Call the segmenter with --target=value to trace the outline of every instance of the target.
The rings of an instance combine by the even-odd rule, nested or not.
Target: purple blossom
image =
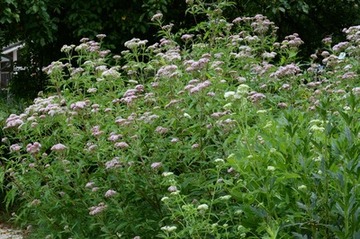
[[[301,72],[301,70],[298,66],[293,63],[290,64],[285,66],[278,67],[280,68],[275,72],[270,75],[270,77],[283,78],[283,77],[295,75]]]
[[[332,49],[334,52],[339,52],[344,50],[349,46],[349,42],[345,41],[347,42],[341,42],[333,46]]]
[[[50,75],[54,72],[56,72],[60,71],[60,73],[65,65],[61,62],[59,61],[55,61],[53,62],[49,65],[50,66],[45,67],[42,69],[46,74]]]
[[[89,93],[96,93],[97,92],[97,88],[90,88],[86,91]]]
[[[107,192],[105,193],[105,197],[108,198],[109,198],[115,195],[116,193],[117,195],[117,192],[111,189],[107,190]]]
[[[203,82],[201,82],[195,85],[192,85],[198,81],[196,78],[195,80],[191,80],[188,84],[189,85],[186,85],[184,89],[189,91],[192,94],[196,93],[206,88],[211,85],[211,82],[208,80],[207,80]]]
[[[183,41],[187,41],[192,39],[194,35],[192,34],[185,34],[181,36],[181,38]]]
[[[200,145],[197,143],[194,144],[190,147],[193,149],[199,148]]]
[[[277,107],[284,109],[282,108],[287,108],[288,105],[286,103],[282,102],[281,102],[280,103],[279,102],[277,106],[279,106]]]
[[[95,144],[91,143],[87,143],[86,146],[87,146],[86,150],[90,152],[95,151],[96,150],[98,146]]]
[[[60,152],[65,150],[67,147],[64,145],[60,143],[53,145],[51,148],[52,151]]]
[[[90,207],[89,210],[89,212],[90,210],[89,215],[95,215],[100,213],[104,211],[107,207],[107,205],[102,202],[100,203],[96,206]]]
[[[97,34],[96,37],[100,40],[104,39],[106,36],[106,34]]]
[[[186,60],[184,63],[184,65],[188,68],[184,69],[188,72],[200,70],[204,68],[210,60],[208,57],[202,57],[204,58],[200,58],[198,61],[190,60]]]
[[[281,48],[283,49],[288,47],[289,46],[291,48],[297,48],[304,43],[299,37],[300,36],[296,33],[291,34],[293,35],[286,36],[284,42],[283,40]]]
[[[347,72],[343,74],[341,78],[344,79],[353,79],[357,77],[357,74],[354,72]]]
[[[134,38],[130,40],[124,43],[126,44],[123,45],[129,49],[135,49],[139,47],[145,46],[148,41],[146,40],[141,40],[138,38]]]
[[[34,144],[30,143],[26,146],[26,148],[27,152],[33,154],[35,154],[39,152],[41,148],[41,144],[37,142],[32,143]]]
[[[115,123],[119,125],[125,125],[129,122],[128,121],[127,119],[119,118],[115,120]]]
[[[249,99],[254,103],[255,103],[261,100],[266,98],[266,97],[265,95],[261,93],[256,92],[252,94],[249,96]]]
[[[116,157],[111,160],[106,162],[105,165],[106,169],[108,169],[117,168],[121,166],[121,162],[120,162],[118,157]]]
[[[180,102],[180,100],[171,100],[166,106],[165,104],[165,108],[167,108],[171,106]]]
[[[215,112],[210,115],[212,118],[219,118],[227,114],[229,114],[229,111],[226,111],[222,112]]]
[[[31,163],[27,166],[29,166],[29,168],[33,168],[37,165],[35,163]]]
[[[168,191],[171,192],[177,192],[178,191],[176,186],[170,186],[169,188],[168,186]]]
[[[352,90],[352,92],[356,95],[360,95],[360,87],[354,87]]]
[[[108,139],[110,141],[114,142],[122,138],[122,135],[120,134],[116,134],[114,133],[110,135]]]
[[[125,142],[117,142],[116,144],[115,142],[115,146],[114,144],[115,148],[119,148],[124,149],[129,147],[129,145]]]
[[[162,127],[163,126],[159,126],[155,129],[155,133],[156,132],[160,134],[166,134],[168,132],[168,128]]]
[[[106,70],[103,72],[102,72],[101,76],[104,77],[109,77],[118,78],[120,77],[120,73],[113,68],[112,68],[108,70]]]
[[[23,120],[20,118],[21,117],[15,114],[12,114],[7,118],[6,123],[6,127],[5,125],[4,129],[16,127],[22,126],[21,125],[24,123]]]
[[[14,144],[10,146],[10,151],[13,152],[17,152],[21,150],[22,146],[18,144]]]
[[[100,126],[95,126],[90,130],[92,131],[92,135],[96,137],[99,136],[105,132],[100,130]]]
[[[177,69],[179,68],[175,65],[167,65],[163,66],[158,70],[156,75],[157,77],[161,77],[172,78],[178,75]]]
[[[144,90],[144,86],[140,84],[139,84],[135,86],[135,90],[138,92],[143,92]]]
[[[160,162],[155,162],[151,164],[151,168],[153,169],[157,169],[161,167],[162,167],[162,163]]]
[[[71,71],[71,76],[76,76],[74,75],[80,74],[85,71],[83,68],[79,67],[77,68],[72,68]]]
[[[176,143],[180,141],[179,140],[178,138],[172,138],[170,142],[172,143]]]
[[[156,13],[153,17],[152,15],[151,21],[161,21],[162,17],[163,19],[163,14],[159,12],[160,13]]]
[[[77,101],[79,102],[72,103],[70,106],[71,109],[77,111],[83,109],[87,106],[87,102],[83,101]]]
[[[86,182],[85,188],[93,188],[95,185],[96,184],[92,181],[91,181],[87,183]]]

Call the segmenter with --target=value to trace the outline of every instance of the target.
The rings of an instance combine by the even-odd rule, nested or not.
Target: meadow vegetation
[[[297,57],[302,40],[296,32],[283,39],[276,39],[277,26],[263,15],[225,19],[221,11],[231,3],[224,1],[214,4],[205,4],[201,1],[188,1],[188,13],[205,20],[190,28],[173,33],[171,24],[163,23],[161,12],[151,19],[159,28],[160,41],[150,46],[147,41],[135,38],[124,43],[127,50],[116,56],[101,47],[105,35],[99,34],[96,40],[83,38],[78,45],[63,46],[61,50],[67,56],[44,68],[51,82],[51,94],[42,93],[20,114],[11,114],[3,124],[2,150],[6,156],[1,159],[0,186],[6,193],[5,206],[9,209],[16,208],[12,215],[13,222],[31,230],[30,238],[143,238],[358,238],[360,234],[359,214],[360,210],[360,139],[360,88],[358,84],[360,71],[360,25],[346,28],[347,41],[334,44],[329,37],[324,40],[324,50],[311,55],[308,62],[300,62]]]

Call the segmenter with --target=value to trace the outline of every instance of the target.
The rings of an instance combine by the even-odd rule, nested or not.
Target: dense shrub
[[[359,89],[356,84],[359,72],[359,26],[346,29],[348,40],[332,47],[327,41],[326,50],[317,55],[313,54],[310,69],[302,70],[297,59],[298,48],[303,42],[296,33],[278,41],[276,37],[277,27],[264,16],[240,17],[229,23],[222,15],[222,9],[229,5],[225,2],[214,5],[189,2],[189,13],[207,15],[207,19],[182,34],[171,32],[172,25],[163,25],[161,13],[155,14],[152,20],[159,25],[162,38],[159,43],[148,46],[147,41],[134,38],[124,43],[127,50],[118,56],[100,48],[104,35],[98,35],[98,41],[83,38],[79,45],[63,46],[62,50],[68,57],[50,65],[43,70],[49,74],[53,95],[41,95],[20,115],[13,114],[5,121],[6,147],[12,152],[4,168],[11,182],[5,186],[7,207],[15,202],[19,207],[12,219],[24,226],[32,225],[32,238],[291,238],[351,238],[359,235],[358,211],[359,205],[358,173],[359,147]],[[109,65],[108,61],[119,61],[121,57],[124,64]]]

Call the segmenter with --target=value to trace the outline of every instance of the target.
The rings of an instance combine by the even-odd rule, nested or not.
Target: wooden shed
[[[18,51],[25,46],[24,45],[24,44],[20,42],[12,44],[11,44],[3,48],[2,49],[1,53],[0,70],[0,88],[6,88],[8,85],[9,81],[11,78],[14,71],[14,64],[18,59]]]

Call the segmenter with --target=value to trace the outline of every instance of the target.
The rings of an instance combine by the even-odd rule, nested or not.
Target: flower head
[[[35,154],[39,152],[41,148],[41,144],[37,142],[32,143],[34,144],[31,143],[26,146],[26,149],[28,153]]]
[[[163,14],[159,12],[160,13],[156,13],[151,19],[151,21],[159,21],[163,18]]]
[[[17,144],[14,144],[10,146],[10,151],[12,152],[16,151],[14,152],[20,151],[21,147],[22,149],[21,145]]]
[[[59,152],[64,151],[67,147],[64,145],[60,143],[56,144],[51,147],[51,151],[54,151]]]
[[[160,162],[155,162],[151,164],[151,168],[153,169],[157,169],[161,167],[162,165],[162,163]]]
[[[204,211],[208,210],[209,206],[206,204],[202,204],[198,206],[197,209],[200,210]]]
[[[105,194],[105,197],[108,198],[113,196],[118,193],[114,190],[109,189]]]
[[[96,206],[90,207],[89,210],[89,212],[90,210],[89,215],[95,215],[100,213],[106,209],[107,207],[107,205],[103,203],[100,203]]]

